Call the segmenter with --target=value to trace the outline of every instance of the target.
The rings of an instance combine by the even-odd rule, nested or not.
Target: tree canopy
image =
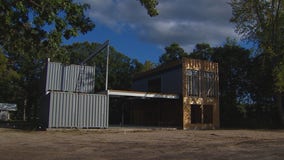
[[[84,11],[89,8],[89,5],[85,4],[76,3],[71,0],[44,0],[40,1],[26,0],[0,0],[0,20],[1,24],[0,29],[1,36],[0,37],[0,43],[1,47],[5,52],[12,53],[22,54],[25,52],[30,52],[32,49],[49,51],[52,49],[57,49],[61,43],[63,38],[68,39],[71,37],[76,36],[80,33],[86,33],[94,28],[94,24],[89,17],[85,16]]]
[[[159,0],[140,0],[140,3],[147,9],[148,15],[152,16],[150,17],[157,16],[159,14],[157,8],[156,8],[159,2],[157,1]]]
[[[233,17],[231,18],[231,22],[235,23],[236,27],[236,32],[241,35],[244,39],[255,42],[258,46],[258,57],[254,60],[259,64],[259,68],[266,73],[264,78],[271,77],[272,80],[268,82],[272,82],[270,87],[274,90],[273,94],[275,95],[270,98],[270,101],[273,101],[278,104],[278,111],[282,120],[283,125],[284,123],[284,118],[283,103],[282,105],[284,82],[283,75],[284,69],[283,65],[284,59],[284,11],[283,0],[261,0],[257,1],[251,0],[231,0],[231,4],[233,13]],[[258,87],[262,88],[261,86]]]
[[[161,64],[169,62],[175,60],[181,59],[182,57],[186,57],[187,55],[188,54],[184,51],[185,50],[178,45],[180,44],[174,43],[173,43],[169,46],[165,47],[165,50],[166,52],[160,56],[159,60]]]

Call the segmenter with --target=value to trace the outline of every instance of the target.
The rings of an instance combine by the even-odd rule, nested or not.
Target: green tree
[[[183,58],[181,57],[185,57],[189,55],[184,51],[185,50],[178,45],[180,44],[174,43],[173,43],[169,46],[165,47],[165,50],[166,52],[160,56],[159,60],[161,64],[176,60],[181,59]]]
[[[147,71],[152,69],[155,68],[156,65],[152,62],[148,60],[146,60],[143,65],[142,68],[141,72],[142,71]]]
[[[217,47],[213,48],[208,44],[205,43],[197,44],[195,48],[189,57],[199,59],[217,62],[219,67],[219,76],[220,106],[221,126],[227,126],[238,125],[242,118],[242,115],[239,109],[239,105],[247,103],[247,98],[249,94],[249,87],[250,81],[248,78],[249,74],[250,58],[250,51],[243,48],[238,45],[233,41],[228,38],[224,46]]]
[[[284,19],[283,4],[283,0],[262,0],[258,1],[250,0],[231,0],[231,4],[233,11],[233,16],[230,21],[236,24],[236,32],[241,35],[244,39],[252,41],[256,43],[259,47],[258,53],[262,55],[258,59],[262,61],[262,63],[259,63],[267,66],[259,66],[265,69],[271,71],[267,75],[268,77],[272,77],[272,82],[270,87],[275,90],[271,93],[274,94],[272,105],[277,104],[279,113],[284,125],[284,114],[282,101],[283,97],[281,92],[283,92],[282,88],[284,83],[282,78],[280,78],[282,74],[282,66],[284,59],[284,37],[283,33],[284,29]]]
[[[15,71],[12,68],[8,63],[8,60],[3,53],[0,53],[0,78],[1,76],[0,83],[0,102],[11,102],[11,103],[16,101],[18,96],[16,91],[15,93],[14,90],[17,90],[15,83],[17,83],[19,79],[20,75]]]
[[[17,73],[17,81],[13,81],[13,94],[19,95],[16,100],[11,97],[7,97],[5,90],[0,90],[0,99],[10,102],[11,101],[18,104],[19,113],[26,109],[28,120],[37,119],[37,110],[39,106],[39,100],[41,84],[40,78],[44,62],[47,57],[53,59],[59,59],[63,57],[60,47],[63,38],[68,39],[71,37],[76,36],[80,33],[84,34],[91,30],[94,26],[93,22],[87,16],[86,18],[84,11],[90,7],[86,4],[75,3],[71,0],[45,0],[41,1],[25,0],[0,0],[0,20],[1,24],[0,29],[0,35],[1,57],[6,57],[9,68]]]
[[[284,26],[283,19],[283,0],[261,0],[257,1],[251,0],[231,0],[231,4],[233,11],[233,17],[231,18],[231,22],[235,23],[236,27],[236,32],[241,35],[245,39],[250,40],[255,42],[264,50],[268,51],[269,54],[281,54],[280,52],[283,48],[283,24]]]
[[[213,48],[211,48],[211,46],[209,44],[205,43],[198,43],[200,44],[196,44],[195,48],[191,54],[190,55],[191,59],[192,58],[207,60],[211,60],[211,57],[213,53]]]
[[[235,125],[241,120],[242,116],[239,110],[238,106],[242,104],[247,104],[249,94],[249,90],[248,86],[250,85],[249,73],[249,69],[251,64],[250,55],[250,51],[233,44],[227,43],[223,46],[214,48],[214,52],[211,57],[212,61],[218,62],[219,68],[219,75],[220,97],[221,123],[226,126]]]
[[[76,3],[71,0],[46,0],[38,1],[28,0],[30,1],[22,0],[0,0],[0,19],[1,23],[0,30],[1,35],[0,38],[0,45],[9,53],[13,53],[22,54],[27,52],[33,48],[40,48],[37,50],[45,50],[45,52],[52,54],[51,49],[57,49],[61,43],[63,38],[68,39],[71,37],[76,36],[80,33],[86,33],[94,28],[94,24],[89,18],[85,16],[84,11],[89,8],[89,5],[85,4]]]
[[[146,9],[148,13],[148,15],[152,16],[150,17],[157,16],[159,14],[157,9],[156,7],[158,4],[159,3],[158,0],[140,0],[141,5],[143,5]]]

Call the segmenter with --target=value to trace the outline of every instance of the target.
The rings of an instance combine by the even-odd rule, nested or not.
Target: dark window
[[[188,82],[188,95],[191,96],[199,96],[203,95],[207,97],[216,97],[218,94],[218,84],[217,77],[216,73],[212,72],[201,71],[193,70],[187,70]]]
[[[149,80],[148,83],[148,92],[161,92],[161,78],[160,77],[158,78]]]
[[[191,122],[192,124],[197,123],[201,123],[201,112],[202,114],[201,109],[200,105],[191,105]]]
[[[188,95],[195,96],[199,96],[200,94],[200,80],[199,71],[195,70],[187,70],[188,82]]]
[[[203,110],[204,119],[204,123],[209,124],[213,123],[213,106],[211,105],[204,105]]]
[[[203,87],[205,94],[208,97],[213,97],[217,96],[218,93],[216,92],[218,92],[217,87],[217,83],[215,73],[211,72],[204,72],[203,83],[204,86]]]

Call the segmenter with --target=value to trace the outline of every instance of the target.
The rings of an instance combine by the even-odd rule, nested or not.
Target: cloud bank
[[[233,24],[230,24],[229,20],[231,16],[231,8],[228,3],[228,0],[160,0],[158,5],[159,15],[155,17],[149,17],[145,9],[140,4],[139,0],[83,0],[83,2],[91,5],[91,9],[89,11],[89,16],[95,21],[106,26],[114,31],[122,34],[129,31],[137,33],[140,39],[146,42],[156,44],[156,45],[165,47],[173,42],[177,43],[187,50],[192,49],[195,45],[195,44],[204,42],[213,45],[211,46],[220,45],[227,37],[236,38],[237,36],[234,32]]]

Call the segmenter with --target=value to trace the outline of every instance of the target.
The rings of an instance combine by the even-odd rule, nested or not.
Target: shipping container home
[[[174,106],[177,112],[173,117],[174,120],[176,116],[181,115],[181,125],[183,129],[187,129],[202,128],[207,129],[219,128],[220,124],[219,119],[219,87],[218,64],[212,62],[201,60],[184,58],[179,60],[168,63],[151,70],[141,73],[136,75],[133,82],[133,89],[138,91],[149,92],[156,92],[168,94],[170,93],[180,95],[180,103],[176,102]],[[142,115],[148,110],[140,108],[133,112],[131,116],[138,115]],[[159,105],[159,104],[152,106],[152,110],[158,109],[154,107]],[[181,109],[182,114],[178,114]],[[142,122],[144,120],[140,118]]]
[[[172,127],[186,129],[210,129],[219,128],[219,115],[218,84],[219,80],[218,73],[218,64],[211,62],[199,60],[183,58],[183,59],[168,63],[151,70],[135,75],[133,82],[133,91],[111,90],[102,91],[98,94],[94,94],[94,67],[88,66],[83,66],[86,69],[82,73],[82,66],[77,65],[64,65],[60,63],[50,62],[47,63],[46,73],[45,94],[42,101],[41,114],[42,121],[45,127],[50,128],[107,128],[112,124],[124,126],[147,126]]]
[[[44,73],[45,91],[41,101],[41,111],[40,116],[42,125],[46,128],[108,128],[108,119],[109,111],[108,96],[105,94],[94,94],[95,82],[95,67],[91,66],[77,65],[68,65],[56,62],[50,62],[48,59]]]

